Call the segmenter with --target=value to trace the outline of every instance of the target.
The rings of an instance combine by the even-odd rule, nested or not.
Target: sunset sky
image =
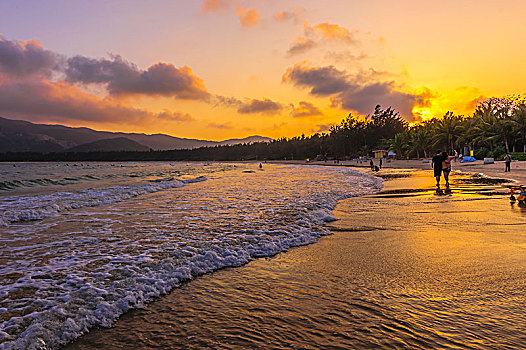
[[[243,0],[69,1],[22,1],[0,1],[0,116],[12,119],[90,127],[99,130],[169,134],[179,137],[219,140],[257,135],[278,138],[324,131],[350,113],[363,116],[373,111],[376,104],[393,107],[410,122],[443,115],[447,111],[469,115],[480,98],[526,93],[526,48],[522,40],[526,37],[526,0],[515,1],[337,0]]]

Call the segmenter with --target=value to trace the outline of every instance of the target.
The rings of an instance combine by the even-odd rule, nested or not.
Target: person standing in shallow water
[[[436,180],[436,183],[437,191],[440,190],[440,181],[442,170],[442,165],[443,161],[442,152],[439,150],[437,150],[436,154],[432,159],[431,165],[434,171],[434,176]]]

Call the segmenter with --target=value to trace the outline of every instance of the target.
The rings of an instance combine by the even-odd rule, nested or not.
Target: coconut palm
[[[484,101],[478,105],[474,115],[475,121],[475,126],[473,130],[474,134],[474,139],[489,146],[490,150],[493,150],[495,143],[501,141],[505,144],[506,152],[509,152],[509,142],[513,136],[512,131],[513,121],[511,117],[517,106],[516,102],[514,100],[506,98],[491,98]]]
[[[496,122],[497,122],[495,117],[491,111],[485,111],[481,112],[477,111],[473,118],[473,122],[467,132],[467,136],[471,139],[471,146],[484,146],[488,148],[492,151],[494,147],[496,140],[500,137],[497,131]]]
[[[403,158],[404,155],[407,155],[407,151],[409,147],[409,133],[407,132],[403,132],[401,133],[397,133],[391,141],[390,145],[390,149],[391,149],[396,153],[396,157],[399,158]]]
[[[439,145],[444,146],[450,150],[453,150],[457,144],[459,139],[462,135],[462,117],[453,115],[453,112],[447,112],[442,119],[434,120],[432,129],[433,135],[432,139],[433,139],[435,145]]]
[[[524,148],[526,148],[526,104],[522,104],[517,106],[512,116],[513,127],[513,132],[517,135],[517,139],[519,139],[523,145]]]
[[[427,150],[430,145],[431,140],[429,127],[422,125],[413,127],[409,132],[410,136],[410,144],[409,149],[411,153],[416,153],[416,157],[419,159],[422,151],[423,156],[427,158]]]

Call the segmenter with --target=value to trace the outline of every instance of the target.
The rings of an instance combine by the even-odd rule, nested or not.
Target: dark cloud
[[[323,115],[323,114],[320,109],[316,107],[316,106],[309,102],[304,101],[300,101],[302,102],[299,102],[298,106],[293,108],[291,115],[298,118],[301,117],[305,117]]]
[[[270,99],[265,98],[261,100],[253,99],[243,104],[237,109],[238,113],[245,114],[261,113],[270,114],[277,113],[284,109],[282,105],[276,102],[270,100]]]
[[[380,82],[375,79],[386,75],[385,73],[372,71],[365,74],[359,74],[353,77],[349,76],[344,72],[338,70],[332,66],[324,67],[311,67],[303,63],[289,68],[283,76],[283,80],[297,86],[311,88],[310,93],[314,95],[331,95],[331,106],[355,111],[363,115],[370,113],[376,105],[390,106],[399,111],[402,116],[409,120],[414,118],[412,111],[414,106],[425,106],[432,96],[427,92],[420,94],[415,94],[399,91],[393,81]]]
[[[151,66],[146,70],[142,70],[118,56],[114,56],[111,60],[105,59],[93,59],[81,56],[76,56],[67,60],[66,81],[74,83],[90,84],[95,83],[106,84],[109,93],[113,95],[132,94],[171,96],[182,99],[206,99],[209,95],[201,79],[193,74],[191,69],[186,66],[178,68],[171,64],[161,62]]]
[[[47,76],[51,74],[53,70],[59,63],[59,57],[54,53],[45,49],[36,41],[11,41],[0,35],[0,71],[14,76],[43,75]]]
[[[229,123],[224,124],[216,123],[210,123],[206,125],[211,128],[227,130],[233,129],[233,126]]]
[[[423,96],[402,92],[395,90],[393,82],[386,82],[382,83],[376,83],[364,86],[357,89],[350,89],[340,94],[339,99],[342,108],[354,110],[363,115],[370,113],[374,110],[375,106],[379,104],[383,106],[390,106],[394,108],[403,116],[409,120],[413,119],[412,109],[416,105],[421,105],[424,101]]]
[[[110,99],[103,99],[87,93],[63,81],[54,83],[44,80],[37,80],[33,79],[8,83],[0,85],[0,114],[15,116],[35,121],[44,120],[54,120],[66,122],[71,121],[85,121],[92,122],[149,124],[155,122],[158,118],[179,121],[192,119],[190,115],[184,113],[165,110],[160,113],[155,113],[148,110],[136,108],[116,102]]]
[[[281,104],[273,101],[267,98],[259,99],[252,99],[243,101],[234,97],[228,97],[219,95],[215,95],[209,101],[216,106],[220,106],[219,105],[232,108],[236,108],[238,113],[243,114],[254,114],[258,113],[267,114],[274,114],[278,113],[286,107]]]
[[[350,50],[346,50],[341,52],[335,51],[331,51],[327,52],[324,56],[325,59],[337,63],[342,63],[346,65],[355,65],[364,59],[369,57],[365,53],[361,53],[357,55],[353,54]]]
[[[289,11],[275,12],[273,16],[274,20],[281,22],[289,21],[290,20],[294,22],[294,23],[298,23],[303,15],[306,11],[304,8],[296,8],[293,10]]]
[[[352,87],[348,81],[347,75],[343,72],[338,70],[333,66],[323,67],[310,67],[305,64],[297,64],[287,70],[283,76],[283,81],[290,82],[296,86],[305,87],[310,87],[311,89],[310,93],[314,95],[329,95],[345,91]]]
[[[220,106],[218,105],[224,106],[238,108],[242,106],[243,102],[240,100],[234,97],[230,97],[218,95],[214,95],[210,100],[211,103],[215,106]]]
[[[313,48],[317,44],[312,40],[301,37],[299,37],[293,42],[287,52],[290,55],[296,55],[307,51]]]
[[[188,121],[193,120],[193,118],[190,114],[181,112],[173,112],[166,109],[162,110],[164,111],[155,114],[155,117],[160,119],[164,119],[170,121]]]
[[[11,77],[17,79],[29,76],[49,77],[54,73],[56,78],[65,75],[66,82],[85,84],[99,84],[107,88],[108,92],[112,95],[141,94],[145,95],[170,96],[181,99],[208,99],[209,95],[202,79],[196,76],[188,66],[176,67],[172,64],[159,62],[143,70],[119,56],[113,56],[109,59],[94,59],[82,56],[75,56],[68,59],[44,48],[37,41],[26,41],[8,40],[0,35],[0,71]]]

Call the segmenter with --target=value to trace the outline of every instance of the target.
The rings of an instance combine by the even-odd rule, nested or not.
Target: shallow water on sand
[[[260,170],[256,164],[138,163],[117,164],[101,163],[75,164],[29,163],[12,165],[0,164],[0,183],[8,185],[0,191],[0,349],[56,349],[86,332],[93,326],[110,326],[119,315],[136,307],[140,307],[197,276],[226,267],[237,267],[257,258],[274,255],[291,247],[317,242],[318,238],[329,233],[323,224],[334,219],[332,211],[340,199],[377,192],[382,187],[380,179],[350,169],[319,167],[266,165]],[[126,348],[134,348],[136,343],[128,343]],[[115,348],[118,344],[107,344],[106,348]]]
[[[198,278],[144,308],[125,314],[113,328],[94,331],[67,349],[93,349],[104,347],[115,349],[155,349],[174,348],[197,349],[275,349],[298,348],[304,349],[403,348],[517,349],[526,347],[526,330],[524,326],[526,281],[526,208],[510,204],[504,191],[500,187],[455,182],[452,196],[435,196],[430,188],[429,172],[416,172],[407,177],[386,181],[385,192],[374,195],[343,200],[334,212],[341,220],[328,224],[334,233],[313,245],[297,248],[270,258],[256,260],[241,268],[221,270]]]

